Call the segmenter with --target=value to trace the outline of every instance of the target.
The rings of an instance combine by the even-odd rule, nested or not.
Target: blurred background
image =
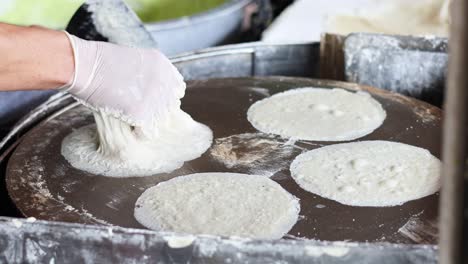
[[[173,55],[202,48],[225,44],[262,40],[271,43],[298,43],[318,41],[321,33],[325,31],[343,34],[354,32],[369,32],[395,34],[447,36],[449,19],[448,14],[448,0],[420,0],[416,1],[398,0],[237,0],[125,0],[134,10],[154,35],[163,51],[168,55]],[[22,25],[39,25],[56,29],[65,29],[68,22],[74,13],[85,0],[0,0],[0,21]]]

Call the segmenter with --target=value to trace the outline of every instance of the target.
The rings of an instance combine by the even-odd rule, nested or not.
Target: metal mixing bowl
[[[233,37],[240,32],[242,22],[246,14],[245,7],[254,2],[254,0],[231,0],[217,7],[196,15],[158,22],[150,23],[146,24],[147,28],[154,36],[158,43],[159,48],[168,55],[174,55],[180,53],[218,45]]]

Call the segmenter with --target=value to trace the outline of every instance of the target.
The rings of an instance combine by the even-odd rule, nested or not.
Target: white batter
[[[92,125],[81,128],[73,132],[62,141],[62,154],[73,167],[95,174],[116,177],[147,176],[159,173],[167,173],[181,167],[185,161],[192,160],[199,157],[210,147],[212,140],[212,132],[208,127],[195,121],[177,106],[166,118],[160,120],[157,127],[149,135],[144,135],[141,131],[122,121],[102,112],[95,112],[96,125]]]
[[[202,173],[181,176],[159,184],[146,190],[137,200],[135,210],[135,219],[147,228],[163,231],[171,231],[195,234],[208,234],[224,236],[233,236],[263,239],[278,239],[284,236],[297,221],[300,209],[299,200],[287,192],[277,183],[264,176],[229,173]]]
[[[293,179],[305,190],[323,197],[337,201],[343,204],[357,206],[393,206],[402,204],[408,201],[418,199],[434,193],[440,188],[440,180],[441,162],[428,151],[424,149],[400,143],[387,141],[364,141],[332,145],[309,151],[298,156],[292,163],[290,168]]]
[[[251,124],[260,131],[297,139],[323,141],[344,141],[359,138],[371,133],[381,125],[386,117],[386,113],[380,104],[367,93],[363,92],[351,92],[341,89],[307,88],[302,88],[279,93],[255,103],[248,110],[247,117]]]

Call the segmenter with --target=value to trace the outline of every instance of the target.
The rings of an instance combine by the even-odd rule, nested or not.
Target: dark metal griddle
[[[211,150],[219,143],[219,139],[236,135],[241,135],[231,142],[235,145],[231,150],[237,158],[250,153],[260,153],[269,146],[266,157],[236,166],[232,164],[228,166],[211,155],[209,149],[201,158],[185,163],[183,167],[169,174],[162,174],[146,177],[114,178],[92,175],[71,167],[60,154],[61,140],[74,129],[94,122],[90,111],[77,104],[72,104],[53,115],[28,132],[9,160],[6,178],[9,194],[18,208],[25,216],[47,220],[94,224],[104,224],[138,228],[143,228],[133,217],[134,202],[144,190],[162,181],[185,174],[200,172],[238,172],[242,173],[269,172],[274,174],[271,178],[300,199],[302,216],[286,237],[336,241],[366,241],[370,242],[385,241],[397,243],[435,244],[437,240],[438,193],[400,206],[381,208],[347,206],[304,191],[295,184],[289,173],[289,164],[300,152],[335,143],[327,142],[297,141],[293,146],[286,144],[287,140],[263,134],[255,130],[246,119],[246,112],[251,104],[272,94],[289,89],[309,86],[333,88],[337,87],[353,90],[366,90],[382,104],[387,113],[387,117],[383,125],[371,134],[358,140],[390,140],[409,144],[427,149],[434,155],[440,157],[441,110],[424,102],[370,87],[340,82],[286,77],[245,78],[214,79],[190,82],[181,107],[196,120],[209,126],[214,132],[215,143]],[[257,137],[268,141],[256,144]],[[247,133],[253,133],[248,137],[241,137]]]

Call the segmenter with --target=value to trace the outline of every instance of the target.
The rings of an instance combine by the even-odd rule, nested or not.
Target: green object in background
[[[39,25],[55,29],[64,29],[73,14],[84,1],[85,0],[0,0],[0,21],[3,22],[21,25]]]
[[[64,29],[71,17],[81,4],[85,2],[84,0],[0,0],[0,21],[3,22],[21,25],[39,25],[55,29]],[[125,0],[136,12],[144,22],[152,22],[165,20],[188,16],[208,10],[217,7],[228,0]]]
[[[126,0],[139,16],[143,22],[152,22],[173,19],[186,16],[190,16],[202,12],[212,9],[226,2],[228,0]]]

